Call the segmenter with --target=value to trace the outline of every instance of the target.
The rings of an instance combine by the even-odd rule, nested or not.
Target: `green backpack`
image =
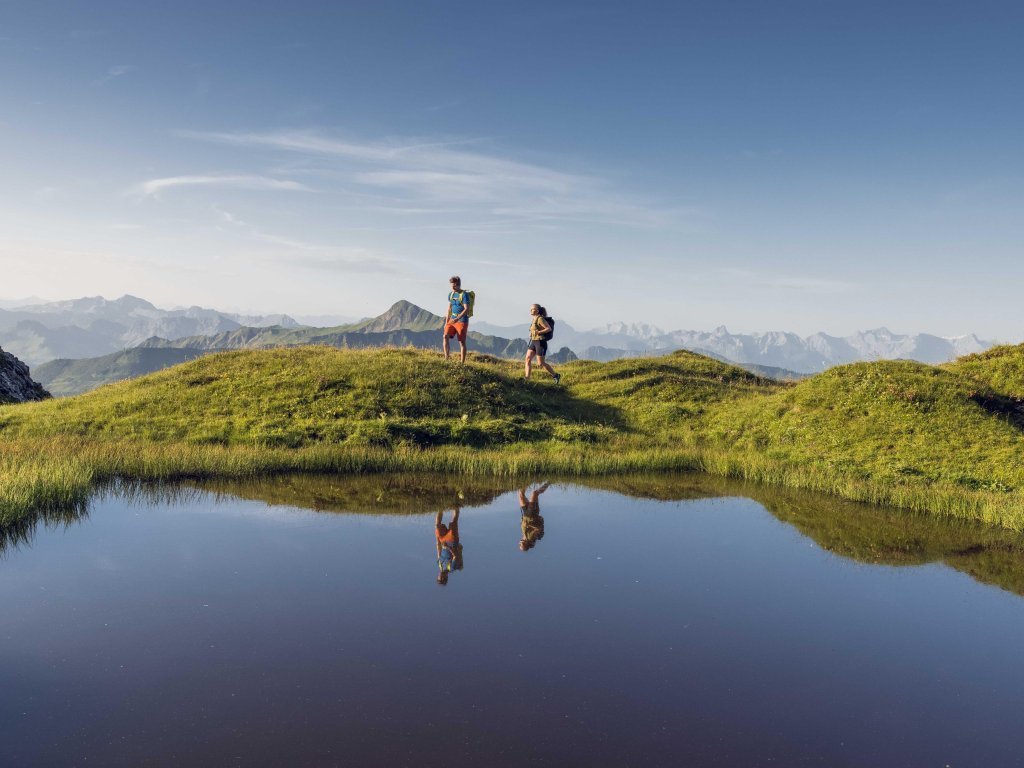
[[[475,292],[473,291],[464,290],[457,292],[463,294],[463,299],[467,307],[467,312],[466,317],[467,319],[472,317],[474,313],[475,299]],[[449,296],[450,301],[456,292],[452,291]]]

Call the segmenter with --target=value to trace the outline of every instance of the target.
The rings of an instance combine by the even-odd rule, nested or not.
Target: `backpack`
[[[463,294],[463,300],[467,308],[466,319],[473,317],[475,301],[475,292],[465,290],[457,292]],[[452,297],[456,292],[452,292],[449,296],[450,301]]]
[[[539,334],[539,339],[545,341],[550,341],[553,337],[555,324],[555,320],[550,317],[545,317],[544,319],[546,323],[549,327],[548,331]]]

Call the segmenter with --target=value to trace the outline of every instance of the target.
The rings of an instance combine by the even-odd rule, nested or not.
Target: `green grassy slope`
[[[569,385],[558,387],[542,372],[524,383],[519,364],[475,354],[464,368],[435,354],[411,349],[339,350],[323,347],[302,347],[293,349],[232,351],[215,354],[140,379],[111,385],[76,398],[0,412],[0,438],[64,435],[91,438],[297,447],[314,443],[432,446],[454,444],[477,446],[550,439],[587,442],[642,433],[661,443],[674,439],[712,404],[778,389],[779,385],[717,361],[682,351],[666,357],[617,361],[606,364],[579,362],[563,368]]]
[[[464,367],[444,361],[439,355],[407,349],[359,351],[303,346],[295,349],[234,351],[215,354],[143,378],[111,385],[78,397],[48,403],[53,407],[38,409],[5,409],[0,412],[0,438],[65,435],[88,438],[297,447],[314,443],[345,443],[351,445],[482,445],[602,433],[619,423],[614,410],[573,397],[569,391],[538,380],[523,386],[517,379],[519,366],[482,356]]]
[[[564,368],[567,385],[579,397],[617,409],[635,430],[644,434],[645,440],[656,443],[675,442],[692,434],[709,410],[726,404],[783,390],[786,385],[748,372],[736,366],[690,352],[681,350],[661,357],[631,358],[604,363],[580,361]]]
[[[984,352],[963,357],[941,367],[967,377],[999,394],[1018,400],[1024,400],[1024,344],[1019,345],[1006,345],[992,348]]]
[[[868,479],[896,485],[912,482],[943,482],[973,490],[1006,491],[1024,485],[1024,434],[1010,419],[992,407],[991,398],[972,381],[952,371],[908,361],[887,361],[839,366],[769,397],[748,400],[713,414],[703,430],[708,444],[723,445],[804,466],[825,475]]]

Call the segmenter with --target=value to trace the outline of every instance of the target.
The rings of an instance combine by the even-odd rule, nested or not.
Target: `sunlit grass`
[[[560,388],[544,377],[524,383],[517,363],[480,356],[463,368],[428,352],[409,350],[351,351],[309,347],[216,354],[134,381],[115,384],[75,398],[0,408],[0,523],[35,510],[82,503],[95,483],[117,477],[147,480],[255,477],[286,472],[363,473],[418,471],[501,477],[546,474],[578,477],[637,472],[694,470],[769,484],[825,492],[846,498],[1024,529],[1024,440],[1013,410],[1015,399],[983,383],[985,369],[972,361],[969,375],[958,370],[897,361],[839,367],[796,385],[781,385],[702,356],[686,353],[602,364],[582,361],[562,367],[565,383]],[[1014,391],[1012,351],[995,357],[1005,389]]]

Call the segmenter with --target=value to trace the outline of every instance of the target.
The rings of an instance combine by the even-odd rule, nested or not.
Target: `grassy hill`
[[[708,421],[707,438],[739,448],[796,459],[822,471],[838,471],[895,482],[914,477],[953,482],[968,487],[1002,489],[1016,485],[1021,479],[1020,470],[1014,465],[1022,446],[1020,429],[996,410],[991,397],[979,391],[972,381],[943,369],[908,361],[885,361],[836,367],[773,396],[741,403],[731,410],[718,412]]]
[[[435,354],[412,349],[350,350],[310,346],[292,349],[246,350],[216,353],[142,378],[110,385],[75,398],[45,402],[40,408],[0,409],[0,439],[66,437],[90,439],[296,448],[324,444],[394,447],[489,446],[552,440],[566,443],[640,439],[641,434],[660,445],[672,445],[713,404],[777,390],[780,385],[724,363],[683,351],[665,357],[624,360],[606,364],[581,361],[565,368],[568,386],[555,386],[543,371],[524,383],[520,364],[474,353],[464,368]]]
[[[1018,418],[1011,362],[996,354],[986,369],[967,358],[968,368],[896,361],[855,364],[836,368],[796,384],[783,384],[692,352],[608,362],[579,361],[563,366],[563,386],[555,386],[545,375],[523,383],[519,363],[476,354],[464,368],[434,353],[408,349],[360,350],[302,347],[292,349],[244,350],[209,355],[155,374],[109,386],[76,398],[0,408],[0,498],[9,499],[8,509],[27,509],[40,499],[56,504],[80,497],[94,480],[109,477],[234,477],[297,469],[319,471],[438,470],[503,475],[535,471],[580,475],[628,471],[697,469],[785,486],[826,491],[840,496],[1024,528],[1024,433]]]
[[[787,386],[774,380],[758,376],[737,366],[683,350],[659,357],[629,358],[605,363],[579,361],[565,368],[567,386],[581,397],[616,409],[636,433],[645,435],[646,440],[658,444],[677,444],[680,439],[691,439],[706,414],[714,407],[783,390]]]
[[[963,357],[941,367],[965,376],[998,394],[1017,400],[1024,400],[1024,344],[994,347],[984,352]]]

